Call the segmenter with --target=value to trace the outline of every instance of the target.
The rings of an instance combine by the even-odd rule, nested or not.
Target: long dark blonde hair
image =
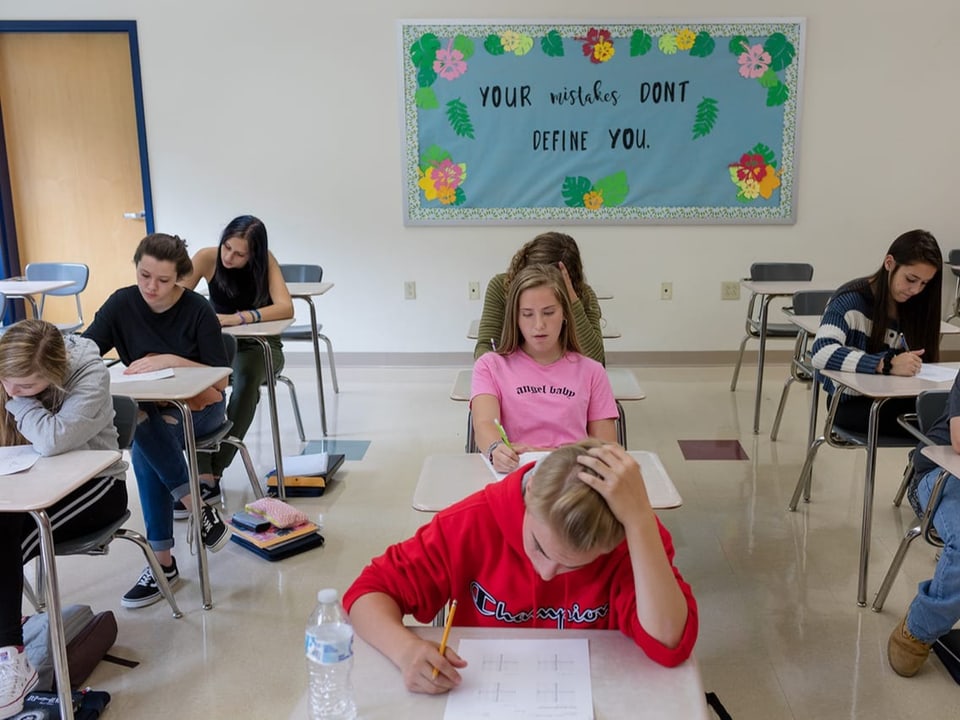
[[[495,351],[501,355],[507,355],[518,349],[523,341],[518,325],[520,296],[527,289],[545,286],[551,289],[562,309],[564,322],[560,332],[559,343],[563,352],[581,352],[577,338],[571,303],[560,271],[554,266],[536,264],[520,269],[508,287],[503,328],[500,343]]]
[[[0,378],[24,378],[35,374],[51,384],[36,397],[46,409],[54,412],[60,409],[64,396],[64,386],[68,370],[67,354],[62,335],[55,325],[41,320],[29,319],[14,323],[0,338]],[[5,410],[0,413],[0,446],[29,444],[19,431],[13,418],[5,409],[9,398],[4,388],[0,384],[0,406]]]
[[[582,262],[578,245],[572,237],[564,233],[549,231],[538,235],[520,248],[513,257],[506,273],[505,284],[509,284],[521,269],[534,264],[539,264],[556,266],[557,262],[563,262],[577,296],[582,298],[585,284]]]

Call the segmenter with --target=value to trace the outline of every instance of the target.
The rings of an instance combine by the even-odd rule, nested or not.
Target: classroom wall
[[[528,226],[404,228],[401,207],[397,18],[548,18],[602,22],[652,18],[718,18],[716,3],[705,0],[632,2],[609,0],[590,9],[575,0],[489,0],[481,5],[453,0],[371,0],[344,4],[283,0],[34,0],[0,0],[3,19],[134,19],[138,22],[149,152],[158,230],[183,234],[195,248],[214,243],[222,226],[235,214],[252,213],[266,220],[272,248],[282,262],[320,262],[336,288],[318,302],[325,329],[339,353],[467,353],[473,346],[464,336],[469,321],[480,314],[481,303],[467,299],[467,283],[503,270],[515,249],[541,229]],[[953,31],[960,23],[960,5],[945,0],[884,6],[862,0],[809,0],[801,5],[783,0],[731,0],[724,5],[723,17],[763,18],[804,14],[808,20],[797,176],[797,223],[789,226],[580,226],[565,228],[580,241],[589,281],[616,294],[603,308],[624,335],[607,346],[612,353],[713,353],[737,348],[746,301],[720,302],[720,281],[741,278],[756,260],[794,260],[814,263],[817,279],[837,283],[876,269],[889,242],[903,230],[922,226],[935,233],[945,251],[958,245],[954,187],[959,150],[951,135],[960,104],[953,87]],[[403,281],[416,280],[418,299],[403,300]],[[658,299],[661,281],[673,282],[674,300]],[[954,278],[948,274],[944,295],[952,297]]]

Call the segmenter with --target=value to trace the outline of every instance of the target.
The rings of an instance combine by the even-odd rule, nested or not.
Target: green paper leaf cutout
[[[742,191],[737,194],[736,199],[739,202],[745,204],[753,202],[754,198],[749,198]]]
[[[676,36],[673,34],[665,34],[659,38],[658,47],[661,52],[666,55],[674,55],[678,50],[676,40]]]
[[[642,56],[649,52],[653,45],[653,40],[651,36],[642,29],[636,29],[631,37],[630,44],[630,53],[631,57]]]
[[[750,150],[749,154],[761,156],[767,165],[773,164],[775,156],[774,152],[769,147],[762,143],[758,143]]]
[[[691,56],[698,57],[706,57],[712,54],[715,48],[715,42],[706,31],[700,31],[697,35],[693,45],[689,52]]]
[[[458,98],[447,102],[447,117],[450,124],[456,135],[474,140],[474,129],[471,123],[467,106]]]
[[[783,105],[789,97],[789,88],[782,83],[768,89],[766,104],[769,107],[773,107]]]
[[[410,56],[414,66],[420,68],[431,67],[436,57],[436,52],[440,49],[441,44],[438,38],[432,33],[426,33],[415,43],[410,47]]]
[[[603,178],[596,182],[593,189],[601,193],[603,197],[603,202],[604,206],[615,206],[623,203],[629,191],[627,176],[625,171],[620,171]]]
[[[429,87],[437,80],[437,74],[431,67],[423,67],[418,70],[417,74],[418,86],[422,88]]]
[[[518,41],[516,48],[512,51],[517,57],[523,56],[530,52],[534,45],[534,41],[532,37],[528,35],[522,35]]]
[[[429,87],[422,87],[417,90],[415,95],[416,107],[422,110],[429,110],[439,108],[440,104],[433,89]]]
[[[758,80],[759,84],[763,87],[767,89],[774,87],[780,83],[780,80],[775,71],[769,68]]]
[[[742,35],[736,35],[730,39],[728,46],[730,52],[735,55],[739,55],[746,51],[747,47],[744,46],[749,46],[749,41],[747,37]]]
[[[463,56],[464,61],[468,60],[475,53],[475,46],[473,40],[468,37],[462,35],[458,35],[454,37],[453,45],[453,49],[461,52]]]
[[[583,196],[591,190],[593,186],[590,180],[585,177],[573,177],[569,176],[564,179],[562,190],[562,195],[568,207],[584,207]]]
[[[554,29],[549,31],[541,40],[541,48],[545,55],[552,57],[560,57],[564,56],[563,40],[558,31]]]
[[[712,130],[716,122],[718,113],[717,100],[712,98],[704,97],[697,106],[696,119],[693,128],[693,140],[708,135]]]
[[[456,206],[462,205],[466,200],[465,192],[461,186],[458,186],[455,190],[455,200],[451,205]]]
[[[452,158],[451,154],[437,145],[430,145],[420,158],[420,169],[425,172],[430,168],[440,164],[445,160]]]
[[[484,47],[488,54],[495,56],[505,55],[503,54],[505,53],[500,36],[491,34],[484,40]]]
[[[776,71],[782,70],[791,64],[796,52],[794,47],[782,33],[772,33],[764,44],[764,50],[771,55],[771,61],[770,68]]]

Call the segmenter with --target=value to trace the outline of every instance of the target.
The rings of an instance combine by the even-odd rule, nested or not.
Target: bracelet
[[[497,447],[503,444],[503,440],[499,439],[492,442],[485,452],[486,457],[490,462],[492,466],[493,463],[493,453]]]
[[[237,311],[236,315],[237,315],[240,321],[240,324],[243,325],[247,324],[247,322],[242,313],[242,311]]]
[[[891,349],[886,352],[883,358],[882,363],[882,375],[890,375],[892,370],[892,360],[895,355],[895,351]]]
[[[255,319],[255,322],[259,322],[258,323],[262,321],[262,317],[260,312],[258,309],[254,309],[250,311],[254,315]]]

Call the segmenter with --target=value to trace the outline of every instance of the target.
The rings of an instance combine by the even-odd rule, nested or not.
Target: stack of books
[[[320,453],[314,454],[283,457],[284,474],[284,487],[287,497],[310,496],[319,496],[323,494],[327,483],[343,463],[345,458],[344,454]],[[277,496],[277,483],[276,470],[272,469],[267,476],[268,495]]]
[[[282,559],[324,544],[324,539],[315,523],[307,521],[289,528],[278,528],[272,525],[264,531],[253,531],[240,527],[229,518],[228,523],[232,529],[231,540],[260,556],[271,561]]]

